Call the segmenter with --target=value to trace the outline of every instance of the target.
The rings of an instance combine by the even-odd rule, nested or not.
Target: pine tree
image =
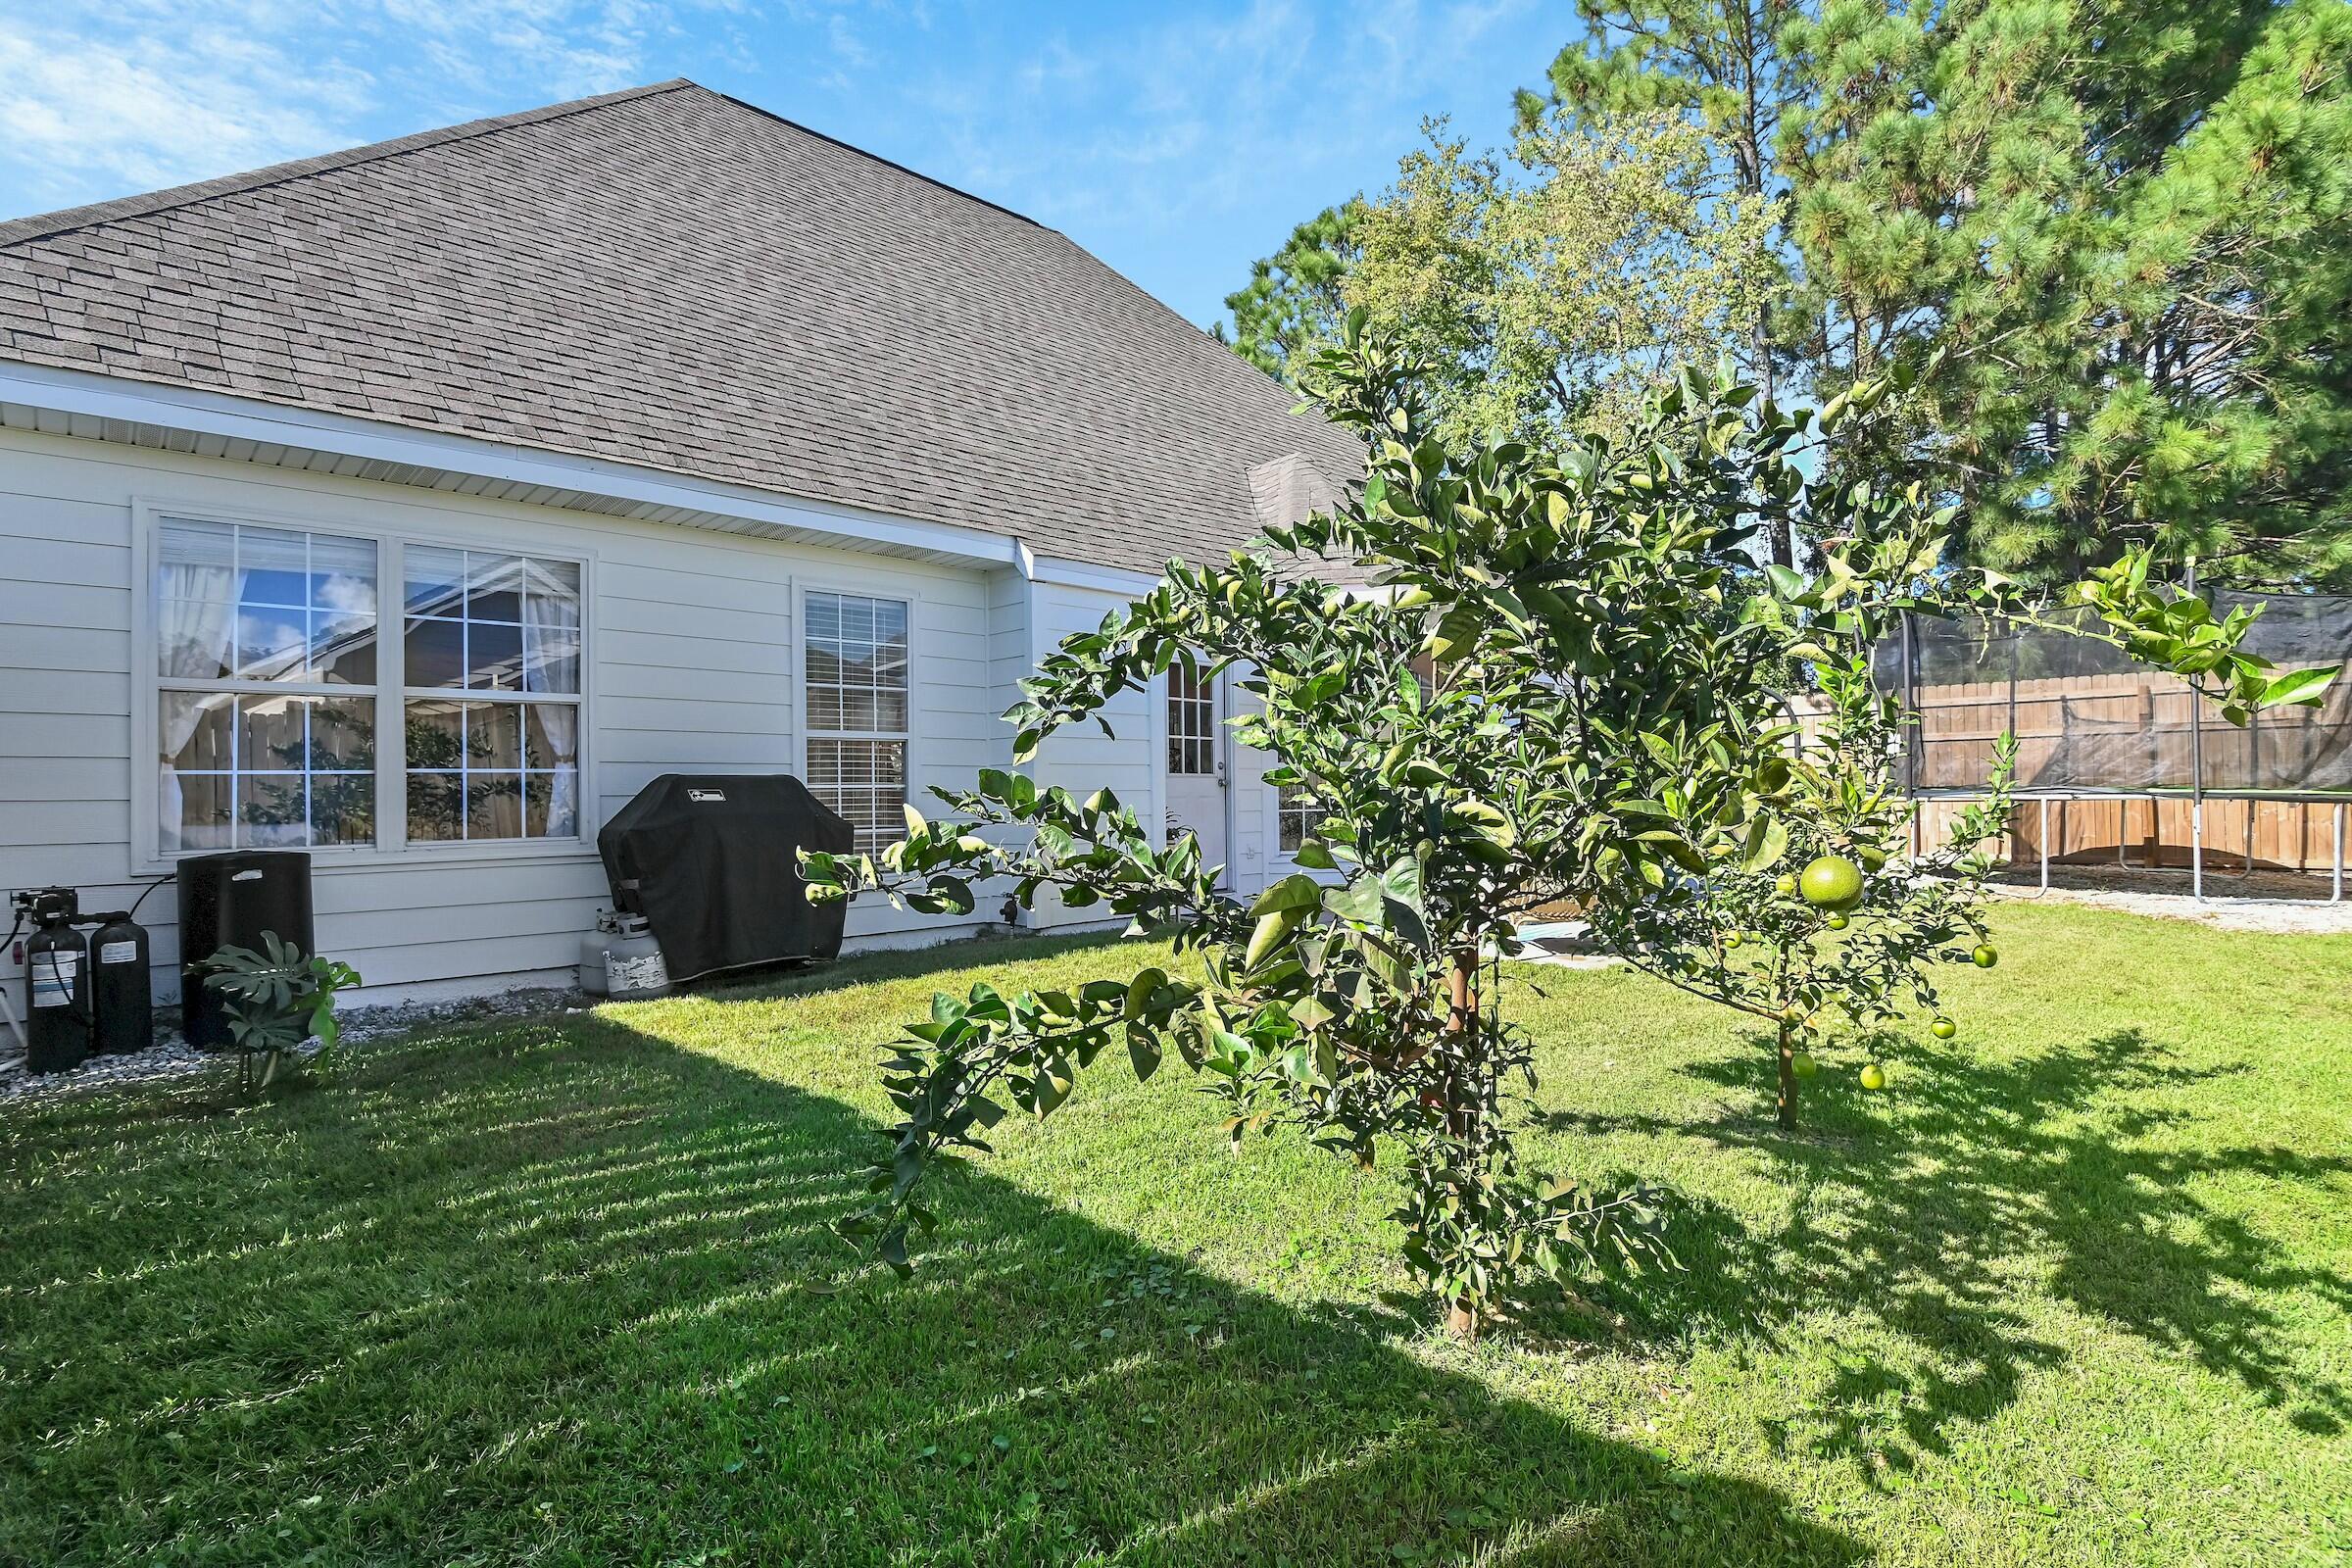
[[[1760,330],[1758,360],[1800,375],[1822,396],[1905,359],[1926,371],[1902,419],[1858,426],[1829,461],[1860,473],[1909,465],[1963,505],[1970,554],[2042,577],[2068,577],[2136,542],[2201,558],[2207,575],[2326,585],[2352,584],[2352,374],[2344,343],[2352,300],[2352,10],[2336,0],[2243,6],[2225,0],[1984,0],[1907,8],[1718,0],[1584,0],[1589,35],[1553,63],[1553,102],[1590,113],[1673,104],[1707,124],[1740,182],[1785,198],[1788,305]]]
[[[1669,110],[1684,114],[1705,130],[1718,147],[1729,191],[1754,204],[1783,194],[1787,182],[1778,163],[1783,123],[1804,103],[1805,81],[1787,68],[1782,33],[1798,14],[1795,0],[1627,0],[1622,6],[1580,0],[1577,9],[1587,34],[1558,55],[1550,71],[1554,104],[1592,118]],[[1760,310],[1746,322],[1745,357],[1764,396],[1773,395],[1775,375],[1772,321]],[[1529,122],[1546,107],[1537,94],[1523,91],[1517,100],[1521,122]],[[1767,254],[1779,258],[1786,246],[1776,243]],[[1786,240],[1776,221],[1773,239]]]
[[[1250,283],[1224,299],[1236,324],[1231,347],[1273,376],[1296,383],[1295,367],[1303,366],[1314,353],[1336,339],[1337,327],[1347,311],[1340,287],[1358,256],[1353,231],[1361,210],[1361,200],[1351,200],[1299,223],[1275,256],[1253,263]],[[1214,334],[1226,340],[1221,321]]]

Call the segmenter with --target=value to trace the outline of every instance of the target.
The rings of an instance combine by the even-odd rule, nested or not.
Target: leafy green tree
[[[1912,469],[1961,504],[1965,552],[2055,583],[2142,544],[2201,560],[2208,577],[2341,585],[2352,580],[2352,377],[2341,323],[2352,317],[2352,9],[2335,0],[2242,5],[2230,0],[1968,0],[1938,7],[1845,7],[1788,0],[1580,0],[1589,32],[1553,63],[1553,104],[1592,116],[1674,106],[1710,130],[1741,189],[1783,195],[1781,250],[1792,282],[1786,307],[1759,327],[1760,365],[1796,375],[1820,397],[1906,363],[1921,372],[1904,418],[1857,428],[1829,455],[1850,476]]]
[[[1732,197],[1720,187],[1703,134],[1676,118],[1649,113],[1580,124],[1561,115],[1538,116],[1521,128],[1506,160],[1469,155],[1465,143],[1432,126],[1429,146],[1402,159],[1395,185],[1364,206],[1353,227],[1359,254],[1339,292],[1431,370],[1433,432],[1458,449],[1511,437],[1557,449],[1579,434],[1619,435],[1640,425],[1647,401],[1671,383],[1680,365],[1707,362],[1762,309],[1770,275],[1768,204]]]
[[[1015,900],[1106,909],[1188,960],[1061,992],[941,996],[884,1066],[900,1118],[874,1175],[877,1203],[847,1227],[904,1269],[924,1169],[940,1151],[978,1147],[1010,1107],[1050,1115],[1103,1053],[1120,1044],[1139,1074],[1174,1054],[1225,1096],[1231,1135],[1285,1125],[1368,1164],[1385,1145],[1402,1157],[1404,1257],[1466,1335],[1528,1269],[1557,1274],[1595,1258],[1659,1254],[1655,1195],[1641,1188],[1596,1191],[1521,1170],[1513,1140],[1514,1098],[1535,1083],[1529,1040],[1502,1015],[1490,958],[1514,953],[1522,913],[1564,893],[1605,908],[1600,928],[1644,965],[1692,985],[1720,881],[1770,876],[1794,847],[1836,842],[1870,810],[1851,797],[1892,765],[1878,731],[1842,741],[1829,768],[1791,761],[1788,715],[1772,672],[1791,655],[1856,666],[1884,616],[1991,590],[1941,571],[1943,515],[1921,495],[1853,485],[1812,495],[1795,453],[1879,389],[1863,388],[1822,415],[1784,413],[1732,376],[1678,375],[1628,441],[1552,450],[1511,440],[1451,449],[1439,440],[1425,372],[1355,314],[1309,373],[1331,416],[1366,438],[1370,469],[1360,495],[1213,567],[1172,564],[1158,587],[1049,657],[1013,712],[1016,758],[1183,661],[1234,668],[1260,703],[1234,732],[1276,759],[1268,780],[1308,798],[1321,819],[1294,873],[1247,904],[1222,896],[1191,834],[1164,845],[1106,791],[1083,800],[1000,769],[943,797],[960,819],[936,825],[910,809],[908,837],[875,858],[809,855],[805,867],[811,898],[877,889],[919,909],[970,911],[980,879],[1008,878]],[[1818,586],[1785,575],[1736,618],[1719,613],[1737,549],[1801,505],[1838,521],[1840,540]],[[1959,956],[1982,861],[1954,858],[1945,891],[1877,899],[1872,918],[1892,933],[1882,992],[1930,959]],[[2225,628],[2149,600],[2143,572],[2114,602],[2143,653],[2270,689]],[[1369,567],[1378,592],[1327,588],[1298,568],[1337,555]],[[1865,722],[1877,696],[1839,681],[1832,686]],[[1425,657],[1439,672],[1427,691],[1409,666]]]
[[[1604,122],[1629,114],[1674,114],[1704,132],[1716,152],[1715,171],[1740,206],[1760,212],[1769,232],[1756,268],[1773,297],[1787,286],[1786,178],[1780,153],[1784,124],[1808,102],[1811,86],[1805,74],[1790,69],[1783,48],[1783,31],[1804,15],[1796,0],[1576,0],[1584,34],[1557,55],[1550,70],[1551,102],[1523,89],[1516,102],[1523,126],[1547,114]],[[1736,350],[1768,400],[1775,396],[1778,360],[1770,301],[1749,310],[1723,346]]]
[[[1294,382],[1316,350],[1336,342],[1345,314],[1358,308],[1427,365],[1439,438],[1462,446],[1510,435],[1558,446],[1573,431],[1625,432],[1681,362],[1709,359],[1762,311],[1779,269],[1772,259],[1769,203],[1728,191],[1699,129],[1662,112],[1631,112],[1596,123],[1561,114],[1530,114],[1505,155],[1479,155],[1433,122],[1426,146],[1402,158],[1393,186],[1302,223],[1278,255],[1254,265],[1250,286],[1229,297],[1239,353]]]

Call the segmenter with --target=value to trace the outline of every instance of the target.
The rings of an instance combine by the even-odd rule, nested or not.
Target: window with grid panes
[[[873,854],[904,835],[909,710],[909,606],[906,601],[813,590],[804,598],[808,787],[855,828],[857,851]]]
[[[376,840],[375,758],[378,667],[377,542],[305,530],[167,517],[157,535],[152,588],[156,645],[159,855],[230,849],[366,845]]]
[[[1195,669],[1180,660],[1169,667],[1167,674],[1168,726],[1168,772],[1181,775],[1208,775],[1216,771],[1214,676],[1204,669]]]
[[[581,568],[574,563],[514,554],[412,545],[404,550],[403,696],[408,837],[412,843],[564,838],[578,835]]]
[[[373,847],[404,838],[413,844],[578,837],[582,567],[573,562],[395,542],[240,521],[165,516],[156,530],[152,591],[157,664],[158,855],[243,847]],[[407,768],[391,802],[378,799],[377,759],[396,737]],[[386,618],[378,599],[387,569],[404,577],[403,613]]]
[[[1321,821],[1325,813],[1312,798],[1294,787],[1284,787],[1278,797],[1278,847],[1283,854],[1296,854]]]

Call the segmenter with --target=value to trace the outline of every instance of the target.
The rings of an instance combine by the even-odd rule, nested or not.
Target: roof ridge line
[[[223,196],[234,195],[366,164],[681,89],[700,87],[688,77],[674,77],[660,82],[464,122],[154,191],[0,221],[0,249],[129,219],[146,217]]]
[[[713,89],[704,88],[713,95],[750,112],[846,151],[865,160],[899,172],[920,182],[999,212],[1050,233],[1062,232],[1032,217],[865,149],[752,102]]]

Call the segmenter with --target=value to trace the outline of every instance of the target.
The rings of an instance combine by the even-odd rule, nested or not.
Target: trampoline
[[[2267,710],[2242,729],[2222,718],[2219,703],[2199,698],[2178,677],[2148,668],[2104,643],[2000,619],[1911,617],[1874,652],[1874,673],[1913,716],[1904,762],[1905,789],[1915,802],[1982,798],[1987,791],[1994,742],[2005,732],[2019,741],[2013,797],[2038,806],[2040,879],[2047,889],[2052,848],[2049,820],[2052,804],[2114,800],[2123,819],[2115,853],[2130,867],[2130,803],[2151,802],[2152,844],[2161,845],[2163,807],[2187,807],[2191,893],[2202,901],[2208,878],[2207,803],[2246,802],[2240,879],[2252,875],[2263,804],[2323,808],[2328,813],[2328,900],[2344,899],[2347,808],[2352,807],[2352,678],[2333,682],[2322,707]],[[2243,645],[2282,669],[2352,662],[2352,598],[2223,591],[2210,594],[2217,615],[2245,605],[2262,608]],[[2296,870],[2309,871],[2312,840],[2309,812],[2298,812]],[[2169,870],[2152,851],[2144,868]]]

